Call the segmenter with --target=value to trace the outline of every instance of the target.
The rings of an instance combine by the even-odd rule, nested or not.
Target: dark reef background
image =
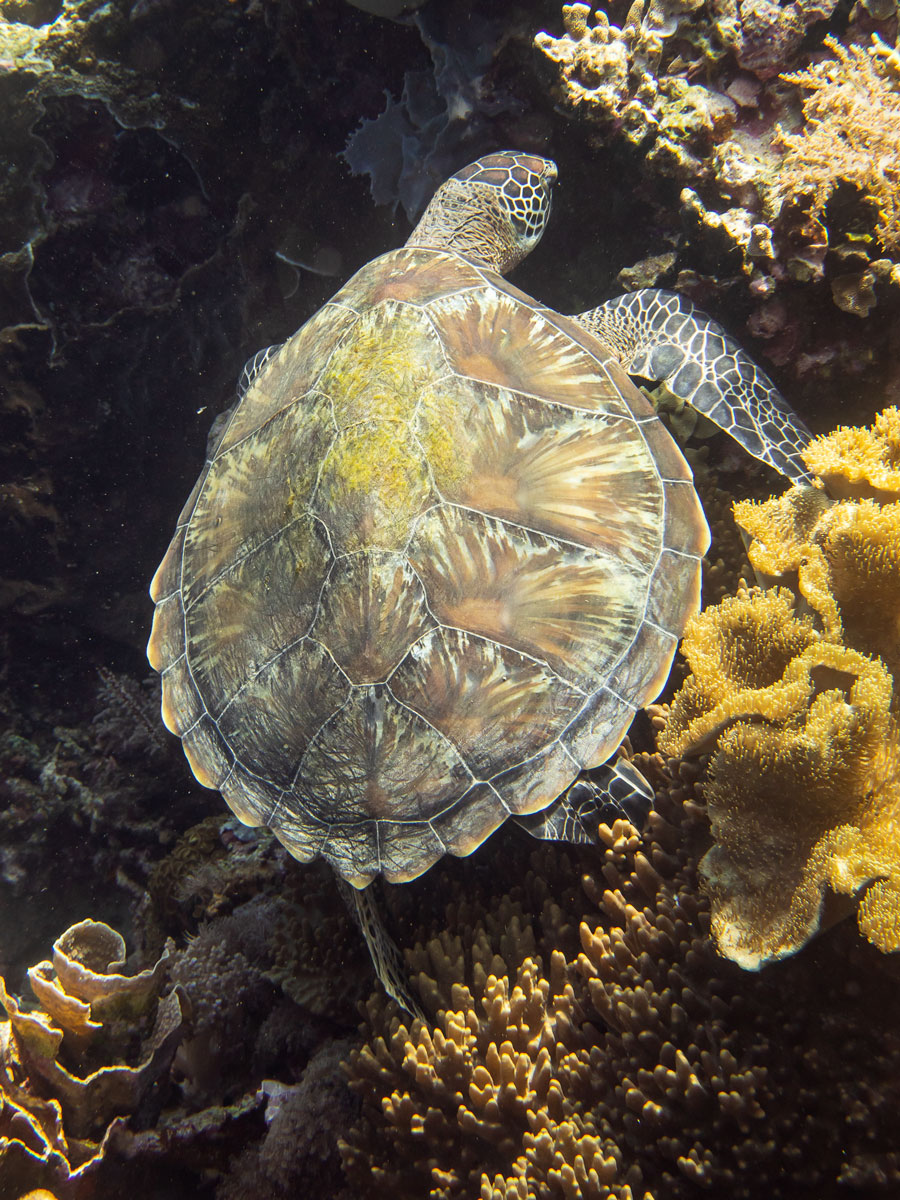
[[[159,966],[137,1000],[101,988],[110,1013],[90,1046],[77,1029],[60,1051],[64,1084],[39,1036],[0,1080],[0,1200],[44,1187],[60,1200],[120,1196],[233,1200],[264,1195],[487,1197],[884,1196],[898,1195],[896,966],[844,925],[776,983],[708,958],[708,914],[696,888],[696,859],[707,844],[693,767],[655,762],[664,815],[642,855],[622,832],[601,853],[542,851],[512,830],[387,901],[398,937],[415,951],[436,1011],[463,980],[479,997],[504,964],[526,990],[543,986],[529,956],[555,962],[553,1038],[600,1071],[575,1027],[616,1028],[595,987],[564,991],[557,954],[577,961],[580,920],[610,909],[603,888],[661,899],[657,926],[617,950],[583,949],[601,977],[616,956],[664,1008],[661,1029],[632,1044],[623,1025],[621,1075],[609,1067],[593,1151],[554,1128],[563,1166],[542,1161],[539,1087],[510,1118],[536,1139],[533,1164],[504,1180],[507,1145],[487,1109],[465,1127],[491,1144],[493,1183],[478,1185],[479,1152],[436,1116],[459,1080],[419,1110],[397,1093],[408,1031],[371,999],[360,1038],[358,1005],[374,990],[369,964],[326,871],[293,863],[266,835],[244,829],[192,778],[177,741],[163,730],[145,648],[153,609],[146,590],[201,465],[212,421],[231,406],[244,361],[294,332],[356,268],[403,241],[436,185],[487,150],[513,147],[553,156],[561,170],[551,223],[540,247],[515,273],[516,284],[563,311],[579,312],[630,286],[675,285],[709,309],[772,374],[815,432],[870,419],[900,391],[900,282],[866,188],[845,183],[816,213],[795,198],[774,215],[770,176],[776,124],[801,128],[800,91],[777,76],[822,60],[826,37],[895,39],[898,21],[892,4],[671,4],[656,99],[632,81],[603,111],[578,107],[534,35],[563,29],[557,0],[434,0],[395,20],[332,0],[0,0],[0,977],[28,1008],[27,972],[76,921],[105,922],[124,935],[131,972]],[[731,498],[766,497],[777,483],[714,439],[696,457],[717,540],[706,583],[715,599],[749,573],[727,511]],[[674,1125],[652,1136],[617,1118],[654,1079],[696,1114],[686,1147]],[[93,926],[60,947],[54,962],[89,961],[102,977],[118,953]],[[673,1047],[735,1099],[706,1109]],[[68,1081],[123,1064],[127,1098]],[[845,962],[869,990],[851,1014],[841,990]],[[794,1039],[799,1086],[776,1067],[784,1040]],[[629,138],[629,102],[645,105],[651,132]],[[636,752],[655,750],[652,722],[642,717],[631,734]],[[742,174],[721,147],[735,135],[754,169]],[[384,1144],[411,1163],[406,1184],[382,1161]],[[635,1066],[630,1052],[655,1040],[662,1065]],[[379,1132],[380,1086],[391,1097],[392,1142]],[[850,1046],[845,1072],[827,1063],[830,1036]],[[519,1005],[517,1053],[538,1055]],[[628,5],[613,3],[609,19],[625,26]],[[701,1030],[684,1036],[678,1005]],[[48,1099],[63,1093],[64,1130]],[[721,32],[744,23],[744,43]]]

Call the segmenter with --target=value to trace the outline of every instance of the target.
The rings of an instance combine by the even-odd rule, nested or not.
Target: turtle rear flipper
[[[349,884],[340,875],[335,874],[338,889],[366,942],[377,975],[386,992],[405,1010],[414,1017],[428,1021],[412,993],[405,971],[401,952],[386,929],[371,886],[358,889]]]
[[[626,759],[620,757],[591,772],[590,776],[580,778],[546,808],[533,814],[515,816],[514,820],[530,834],[539,839],[563,841],[578,844],[595,844],[597,840],[596,828],[599,823],[624,818],[640,830],[648,816],[654,800],[653,789],[636,768]]]
[[[754,456],[796,483],[810,483],[812,478],[801,456],[813,435],[789,406],[771,380],[718,324],[696,308],[690,300],[674,292],[656,289],[639,289],[573,317],[612,350],[623,367],[633,375],[664,382],[670,391],[720,427]]]

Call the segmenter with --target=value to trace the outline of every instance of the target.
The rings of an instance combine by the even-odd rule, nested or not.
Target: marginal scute
[[[454,806],[433,818],[430,824],[447,851],[460,857],[470,854],[482,844],[503,822],[509,813],[494,789],[487,784],[481,783],[474,786],[459,799]]]
[[[621,731],[627,729],[636,711],[636,705],[604,686],[588,699],[563,733],[560,739],[582,769],[587,769],[601,764],[613,754],[621,741]]]
[[[704,555],[710,547],[710,532],[698,497],[691,481],[678,482],[667,482],[664,486],[664,540],[667,547],[688,554]]]
[[[539,754],[514,766],[492,781],[495,788],[511,812],[524,815],[535,813],[545,808],[563,792],[572,779],[575,762],[560,740],[551,743]]]
[[[650,581],[645,616],[668,632],[678,636],[683,629],[687,617],[699,609],[701,580],[699,554],[689,554],[663,549]]]
[[[151,599],[157,604],[177,591],[181,585],[181,574],[184,537],[184,528],[178,528],[154,576],[150,586]]]
[[[615,692],[637,708],[641,708],[658,696],[668,676],[677,645],[677,635],[643,621],[633,642],[625,649],[618,664],[610,676],[609,685]]]
[[[202,786],[213,789],[221,787],[232,765],[232,754],[228,751],[210,716],[203,716],[182,737],[184,751],[190,766],[197,780]]]
[[[183,652],[184,644],[183,623],[184,617],[180,592],[175,592],[158,602],[154,612],[147,652],[150,663],[154,670],[164,671],[176,657]]]
[[[161,713],[166,728],[180,736],[193,726],[204,711],[194,682],[191,676],[186,657],[183,655],[165,669],[162,679]]]

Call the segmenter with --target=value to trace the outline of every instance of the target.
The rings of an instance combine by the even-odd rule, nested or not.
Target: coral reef
[[[699,867],[712,904],[712,927],[720,951],[749,969],[794,953],[842,906],[833,897],[857,897],[859,927],[882,952],[900,949],[900,860],[896,853],[900,802],[900,759],[894,683],[900,671],[900,505],[895,498],[897,412],[889,408],[867,429],[842,428],[811,443],[806,459],[838,496],[862,498],[832,500],[821,487],[795,488],[764,502],[744,501],[734,504],[734,520],[747,536],[749,559],[760,581],[790,586],[738,593],[701,613],[687,627],[682,650],[691,671],[674,699],[659,736],[660,750],[671,755],[712,754],[704,790],[714,843]]]
[[[900,410],[893,406],[878,414],[871,428],[841,427],[812,441],[804,454],[811,470],[821,479],[830,495],[843,499],[872,498],[884,504],[900,500]]]
[[[63,1196],[77,1196],[102,1159],[115,1120],[143,1109],[144,1120],[160,1109],[164,1097],[157,1084],[167,1076],[187,1020],[186,1000],[178,988],[160,998],[170,947],[152,968],[135,975],[121,975],[126,950],[122,938],[107,925],[87,919],[67,930],[54,944],[52,961],[44,961],[29,971],[30,985],[40,1007],[36,1012],[21,1006],[0,981],[0,1000],[9,1017],[0,1026],[0,1099],[3,1105],[4,1145],[0,1153],[0,1171],[5,1189],[49,1186]]]
[[[900,307],[900,272],[893,247],[891,181],[896,171],[896,87],[895,12],[868,12],[859,4],[848,14],[828,0],[775,5],[764,0],[675,4],[662,0],[626,8],[613,0],[592,15],[587,4],[563,5],[563,36],[541,31],[536,40],[551,95],[595,152],[596,174],[584,187],[602,187],[611,169],[624,174],[644,233],[634,247],[639,256],[618,263],[619,287],[654,286],[663,280],[715,313],[737,337],[758,338],[757,349],[779,370],[794,403],[823,421],[871,418],[871,394],[894,394],[894,323]],[[620,255],[631,252],[619,234],[623,218],[613,210]],[[875,310],[885,317],[863,331],[858,325]],[[829,57],[821,60],[825,31]]]
[[[811,212],[821,217],[833,192],[842,184],[849,184],[872,202],[877,214],[874,231],[885,253],[900,251],[900,206],[897,199],[900,176],[900,57],[877,40],[868,51],[856,45],[843,46],[835,37],[826,37],[825,44],[834,55],[805,70],[784,76],[803,90],[804,129],[798,134],[785,134],[781,140],[784,157],[776,189],[779,200],[811,201]],[[895,282],[900,283],[900,267],[894,267]]]
[[[712,904],[712,929],[719,951],[748,969],[797,952],[826,920],[825,887],[840,895],[860,896],[859,921],[862,931],[884,952],[900,948],[900,865],[897,832],[900,815],[900,751],[890,713],[893,683],[882,663],[821,636],[810,617],[794,615],[794,594],[785,589],[744,591],[699,615],[687,629],[682,649],[692,672],[674,698],[659,747],[673,756],[713,750],[704,791],[714,845],[701,860],[700,871]]]
[[[645,16],[644,0],[634,0],[621,29],[611,23],[603,8],[597,11],[594,25],[589,24],[591,6],[579,3],[563,6],[564,35],[558,39],[543,31],[535,37],[535,45],[556,68],[558,78],[553,91],[560,101],[579,117],[624,136],[629,142],[644,149],[649,165],[667,175],[686,180],[706,175],[705,161],[715,145],[725,140],[735,124],[736,106],[729,97],[690,83],[682,77],[686,64],[669,59],[665,73],[661,68],[666,36],[674,34],[678,19],[652,4]]]
[[[709,917],[686,847],[702,836],[701,810],[692,798],[692,777],[665,778],[658,763],[642,764],[659,778],[658,811],[644,839],[623,823],[601,828],[602,857],[582,861],[582,887],[564,850],[543,850],[506,895],[492,895],[490,882],[453,889],[443,919],[425,928],[409,959],[435,1020],[407,1025],[378,997],[366,1006],[367,1045],[351,1056],[348,1069],[363,1117],[341,1146],[351,1186],[362,1197],[422,1198],[587,1197],[620,1200],[691,1197],[703,1191],[739,1198],[836,1197],[848,1183],[861,1188],[900,1179],[890,1154],[896,1053],[877,1006],[896,986],[892,961],[859,941],[848,923],[833,932],[812,957],[792,960],[757,977],[715,957],[707,936]],[[835,1037],[852,1037],[846,1055],[829,1052]],[[850,961],[853,991],[844,986]]]
[[[644,0],[634,0],[622,28],[612,25],[603,9],[597,9],[595,24],[590,25],[591,5],[577,3],[563,6],[564,35],[556,39],[546,32],[537,33],[535,44],[559,70],[557,93],[562,101],[574,110],[585,108],[589,119],[618,123],[628,139],[639,144],[660,121],[654,107],[658,94],[657,76],[662,50],[662,39],[647,29],[643,21]]]
[[[805,493],[794,488],[785,495],[759,504],[746,500],[735,505],[735,520],[752,540],[748,552],[752,566],[767,581],[778,580],[794,587],[815,615],[825,638],[881,659],[896,680],[900,675],[900,503],[879,504],[875,499],[847,500],[828,506],[820,493]]]

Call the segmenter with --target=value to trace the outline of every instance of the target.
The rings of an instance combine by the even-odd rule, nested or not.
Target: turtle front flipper
[[[620,757],[591,772],[590,776],[580,778],[545,809],[528,815],[518,815],[512,818],[530,834],[538,839],[562,841],[577,844],[592,844],[597,842],[597,825],[602,822],[610,822],[623,817],[640,830],[648,816],[654,800],[653,788],[627,759]]]
[[[767,376],[723,329],[680,294],[656,289],[643,289],[623,295],[573,318],[601,340],[630,374],[663,382],[671,392],[722,428],[751,454],[796,483],[811,482],[811,476],[802,459],[802,452],[813,436]]]
[[[413,996],[404,970],[401,952],[385,927],[371,887],[357,889],[336,874],[338,889],[364,937],[377,975],[386,992],[404,1009],[414,1017],[427,1021],[421,1008]]]

